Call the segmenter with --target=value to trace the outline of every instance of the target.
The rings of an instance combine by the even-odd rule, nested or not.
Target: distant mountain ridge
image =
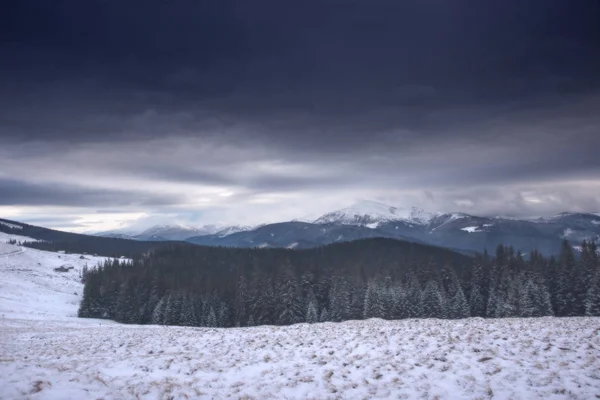
[[[583,240],[600,242],[600,213],[561,213],[550,217],[522,219],[510,217],[483,217],[460,213],[432,213],[417,207],[407,209],[370,201],[361,201],[349,207],[326,213],[315,219],[290,221],[262,225],[254,227],[234,225],[227,227],[218,227],[211,225],[196,227],[181,225],[158,225],[139,232],[132,231],[125,227],[115,231],[96,233],[96,237],[147,242],[182,241],[203,245],[248,248],[248,247],[301,249],[321,246],[332,243],[379,237],[397,239],[443,247],[467,253],[480,252],[486,249],[491,252],[500,244],[510,245],[526,254],[535,248],[546,255],[556,254],[564,238],[577,250]],[[0,230],[24,229],[25,224],[0,219]],[[54,240],[57,234],[62,242],[67,237],[78,237],[74,234],[57,232],[40,236],[41,240]],[[41,232],[51,232],[43,228]]]
[[[303,248],[325,245],[331,243],[371,237],[384,237],[406,240],[470,252],[488,250],[492,251],[499,243],[510,245],[526,253],[536,249],[545,254],[555,254],[563,239],[569,240],[575,248],[584,240],[600,241],[600,215],[593,213],[562,213],[548,218],[522,219],[507,217],[482,217],[461,213],[431,213],[417,207],[406,209],[371,201],[361,201],[349,207],[327,213],[311,222],[294,221],[263,225],[257,228],[234,233],[229,235],[206,235],[190,237],[185,240],[193,243],[216,246],[241,247],[270,247]]]
[[[195,236],[212,235],[225,236],[234,233],[252,229],[250,226],[241,226],[237,225],[233,226],[221,227],[214,225],[206,225],[197,227],[179,224],[166,224],[162,225],[155,225],[149,228],[139,231],[132,230],[127,228],[116,230],[95,233],[96,236],[147,241],[171,241],[184,240],[190,237]]]

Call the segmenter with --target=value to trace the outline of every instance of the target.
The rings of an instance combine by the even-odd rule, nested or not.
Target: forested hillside
[[[89,272],[79,313],[80,317],[105,318],[127,323],[225,327],[269,324],[284,325],[302,322],[338,321],[376,317],[388,319],[420,318],[511,317],[600,315],[599,265],[595,244],[583,243],[581,260],[577,262],[568,243],[564,243],[560,257],[547,259],[534,252],[527,260],[511,248],[499,246],[493,257],[483,254],[473,259],[444,249],[387,239],[369,239],[298,251],[279,249],[233,249],[173,245],[152,251],[147,257],[124,264],[108,262]]]
[[[0,232],[22,236],[34,239],[36,241],[24,241],[19,244],[40,250],[95,254],[102,256],[113,257],[119,257],[123,256],[128,258],[137,257],[150,250],[163,246],[166,242],[148,242],[116,238],[101,237],[60,231],[3,219],[0,219]]]

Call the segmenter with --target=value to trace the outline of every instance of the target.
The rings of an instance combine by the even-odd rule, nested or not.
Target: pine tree
[[[248,305],[252,302],[249,296],[246,280],[243,275],[238,278],[238,282],[236,295],[235,308],[235,326],[242,326],[248,319]]]
[[[586,297],[585,306],[585,316],[593,316],[595,317],[600,316],[600,272],[597,271],[591,283]]]
[[[327,307],[323,307],[319,318],[319,322],[326,322],[330,321],[330,318],[329,313]]]
[[[575,315],[575,309],[574,305],[575,301],[573,276],[575,268],[575,258],[571,247],[567,240],[564,240],[562,246],[557,268],[555,280],[555,292],[554,307],[557,316],[571,316]]]
[[[485,317],[486,309],[486,304],[484,290],[485,283],[483,273],[484,263],[485,257],[478,255],[475,261],[472,273],[471,282],[471,290],[469,298],[470,315],[477,317]]]
[[[153,311],[151,323],[157,325],[164,325],[165,323],[166,301],[166,297],[162,297],[158,302]]]
[[[507,251],[503,245],[499,245],[496,250],[496,255],[492,261],[488,281],[488,297],[486,307],[486,317],[494,318],[499,317],[498,311],[501,307],[498,306],[498,301],[502,299],[502,293],[500,287],[500,283],[501,277],[506,269],[508,269],[508,258]]]
[[[193,297],[189,296],[186,296],[181,299],[180,324],[183,326],[198,326],[199,324],[196,316]]]
[[[407,283],[406,288],[406,301],[408,313],[407,318],[420,318],[423,316],[422,303],[422,299],[420,283],[415,272],[409,274]]]
[[[209,327],[217,327],[217,319],[214,307],[211,304],[208,309],[208,312],[206,318],[206,326]]]
[[[422,312],[423,318],[446,318],[446,305],[438,284],[435,280],[429,280],[426,284],[422,292]]]
[[[149,295],[144,311],[142,319],[142,323],[154,323],[150,321],[152,321],[153,317],[153,313],[157,305],[161,298],[159,290],[159,283],[157,278],[155,277],[152,281],[151,287],[149,291]]]
[[[288,264],[283,267],[283,273],[278,282],[277,295],[277,317],[276,322],[277,324],[286,325],[297,323],[304,322],[304,309],[301,295],[301,291],[297,280],[293,273],[289,264]]]
[[[584,241],[582,244],[582,252],[577,283],[575,292],[576,298],[576,302],[578,306],[577,315],[582,315],[581,313],[588,315],[588,305],[590,293],[593,293],[593,287],[596,282],[596,277],[599,267],[600,269],[596,244],[593,242],[588,242]]]
[[[306,315],[306,322],[311,323],[315,323],[319,321],[318,314],[318,303],[312,287],[309,287],[308,292],[307,298]]]
[[[503,269],[501,278],[495,290],[495,303],[493,309],[488,306],[488,310],[492,311],[492,317],[497,318],[505,318],[518,316],[519,284],[518,279],[515,279],[508,266],[506,265]]]
[[[230,327],[231,325],[230,316],[230,312],[228,304],[224,301],[221,301],[219,306],[217,318],[217,326],[222,327]]]
[[[404,286],[401,282],[397,282],[392,286],[390,294],[393,306],[393,310],[391,316],[392,319],[402,319],[409,318],[409,309],[407,301],[407,294]]]
[[[135,301],[133,294],[133,290],[131,285],[127,282],[121,285],[117,299],[115,303],[115,320],[119,322],[128,323],[133,323],[137,322],[138,318]]]
[[[550,293],[547,288],[544,282],[542,277],[538,277],[537,291],[535,296],[537,307],[538,316],[552,316],[554,315],[552,307]]]
[[[333,278],[329,295],[330,303],[330,319],[337,322],[349,319],[351,307],[351,301],[350,288],[346,279],[338,277]]]
[[[364,299],[364,303],[363,318],[367,319],[372,318],[385,318],[386,311],[386,307],[384,302],[385,298],[385,290],[383,286],[379,283],[373,280],[368,283],[366,294]]]
[[[180,325],[181,323],[180,319],[181,313],[181,307],[182,303],[180,295],[176,294],[168,294],[165,310],[164,320],[166,325]]]
[[[468,318],[470,315],[470,310],[469,305],[464,294],[464,292],[456,274],[453,269],[446,269],[446,278],[447,282],[446,287],[446,305],[447,313],[446,317],[452,319]]]

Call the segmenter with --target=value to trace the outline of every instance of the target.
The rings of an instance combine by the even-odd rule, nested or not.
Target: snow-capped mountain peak
[[[336,223],[350,225],[362,225],[371,227],[375,227],[382,222],[403,220],[418,224],[425,224],[429,222],[434,215],[423,210],[423,209],[415,207],[408,209],[396,207],[373,201],[366,200],[362,200],[349,207],[325,214],[314,221],[314,223],[321,224]]]
[[[219,236],[220,237],[224,237],[235,233],[248,231],[254,229],[256,227],[239,225],[233,225],[235,226],[230,226],[220,230],[215,234]]]
[[[125,229],[105,232],[97,233],[98,236],[102,236],[141,240],[184,240],[191,237],[210,235],[216,234],[220,237],[224,237],[234,233],[254,229],[249,226],[242,226],[238,225],[232,226],[220,226],[214,225],[194,226],[174,223],[176,224],[165,224],[155,225],[142,231],[134,231]]]

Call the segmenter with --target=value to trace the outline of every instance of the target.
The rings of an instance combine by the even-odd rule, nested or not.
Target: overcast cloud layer
[[[419,206],[432,211],[460,211],[482,215],[538,216],[565,211],[600,212],[600,2],[552,0],[486,2],[471,0],[311,0],[299,2],[226,0],[222,1],[23,0],[11,2],[0,15],[0,216],[76,231],[109,229],[126,223],[253,224],[308,216],[346,206],[358,199],[373,199],[404,207]]]

